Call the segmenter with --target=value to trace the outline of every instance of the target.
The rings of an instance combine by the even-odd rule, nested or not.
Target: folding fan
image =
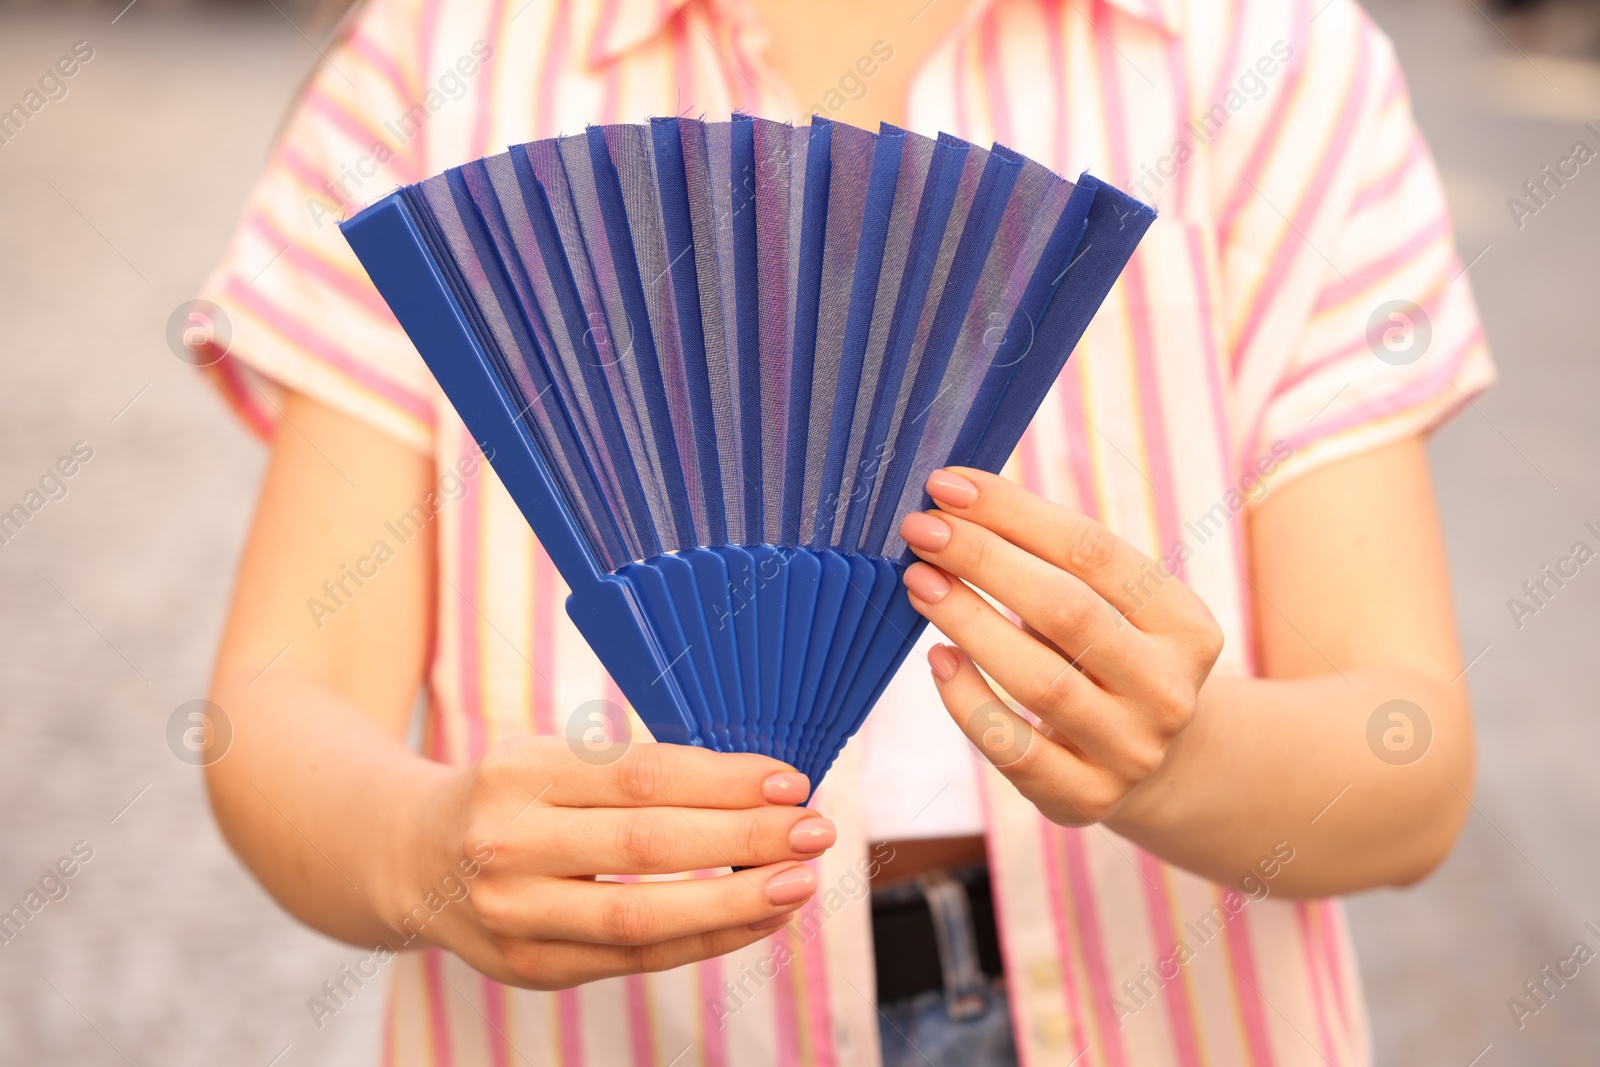
[[[896,531],[906,513],[930,505],[922,486],[931,470],[950,463],[999,470],[1151,220],[1151,209],[1086,175],[1073,184],[1000,145],[988,151],[944,134],[935,141],[886,125],[876,134],[818,118],[803,128],[738,115],[723,124],[668,118],[524,144],[397,191],[342,225],[344,234],[572,589],[566,610],[658,741],[775,755],[819,782],[924,628],[900,584],[912,557]]]

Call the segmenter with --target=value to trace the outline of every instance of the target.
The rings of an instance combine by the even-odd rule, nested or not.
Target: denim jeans
[[[1016,1067],[1018,1062],[1003,981],[995,980],[987,991],[984,1011],[969,1018],[952,1020],[943,991],[932,991],[880,1005],[879,1027],[884,1067]]]

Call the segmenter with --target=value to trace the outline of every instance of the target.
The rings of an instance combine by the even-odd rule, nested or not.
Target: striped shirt
[[[915,71],[908,103],[911,128],[1006,144],[1070,176],[1086,169],[1158,206],[1161,213],[1006,467],[1026,487],[1088,513],[1175,571],[1208,602],[1228,637],[1218,673],[1249,676],[1256,668],[1242,526],[1250,504],[1308,469],[1431,429],[1494,376],[1432,161],[1417,131],[1391,45],[1351,0],[973,0],[962,21]],[[384,430],[449,468],[475,445],[341,239],[335,222],[393,188],[517,142],[661,114],[799,116],[798,101],[763,62],[764,31],[744,0],[371,0],[347,21],[295,107],[207,293],[233,320],[232,352],[211,371],[251,426],[271,429],[274,389],[293,388]],[[1247,898],[1166,864],[1103,828],[1065,829],[1051,824],[987,766],[981,791],[1017,1043],[1023,1063],[1099,1067],[1369,1064],[1368,1021],[1341,904],[1280,899],[1264,872]],[[667,973],[619,978],[551,994],[503,988],[438,949],[395,960],[383,1062],[410,1065],[853,1065],[879,1062],[858,745],[848,747],[816,801],[840,826],[839,844],[817,863],[820,891],[783,932],[738,953]],[[505,491],[487,470],[438,512],[437,620],[424,748],[435,759],[463,764],[510,735],[558,733],[569,710],[596,698],[622,699],[560,608],[567,591]],[[1261,867],[1293,860],[1293,839]]]

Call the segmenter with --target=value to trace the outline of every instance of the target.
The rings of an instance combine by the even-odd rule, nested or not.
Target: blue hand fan
[[[344,234],[572,589],[566,610],[658,741],[772,754],[819,782],[923,630],[900,583],[912,557],[896,532],[905,514],[931,505],[922,487],[930,471],[949,463],[999,470],[1150,222],[1154,211],[1086,174],[1075,184],[999,145],[988,151],[943,134],[936,141],[885,125],[877,134],[818,118],[803,128],[738,115],[719,124],[670,117],[529,143],[401,189],[343,224]]]

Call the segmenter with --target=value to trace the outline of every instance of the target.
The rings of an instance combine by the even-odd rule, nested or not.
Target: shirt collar
[[[588,58],[591,65],[599,65],[618,57],[658,35],[672,18],[692,0],[602,0],[601,9],[590,43]],[[1171,34],[1182,32],[1184,25],[1183,0],[1081,0],[1086,7],[1102,2],[1131,18]],[[751,18],[753,14],[740,0],[708,0],[720,16],[738,21]],[[967,21],[976,17],[998,0],[973,0]],[[1079,7],[1080,0],[1053,0]]]

